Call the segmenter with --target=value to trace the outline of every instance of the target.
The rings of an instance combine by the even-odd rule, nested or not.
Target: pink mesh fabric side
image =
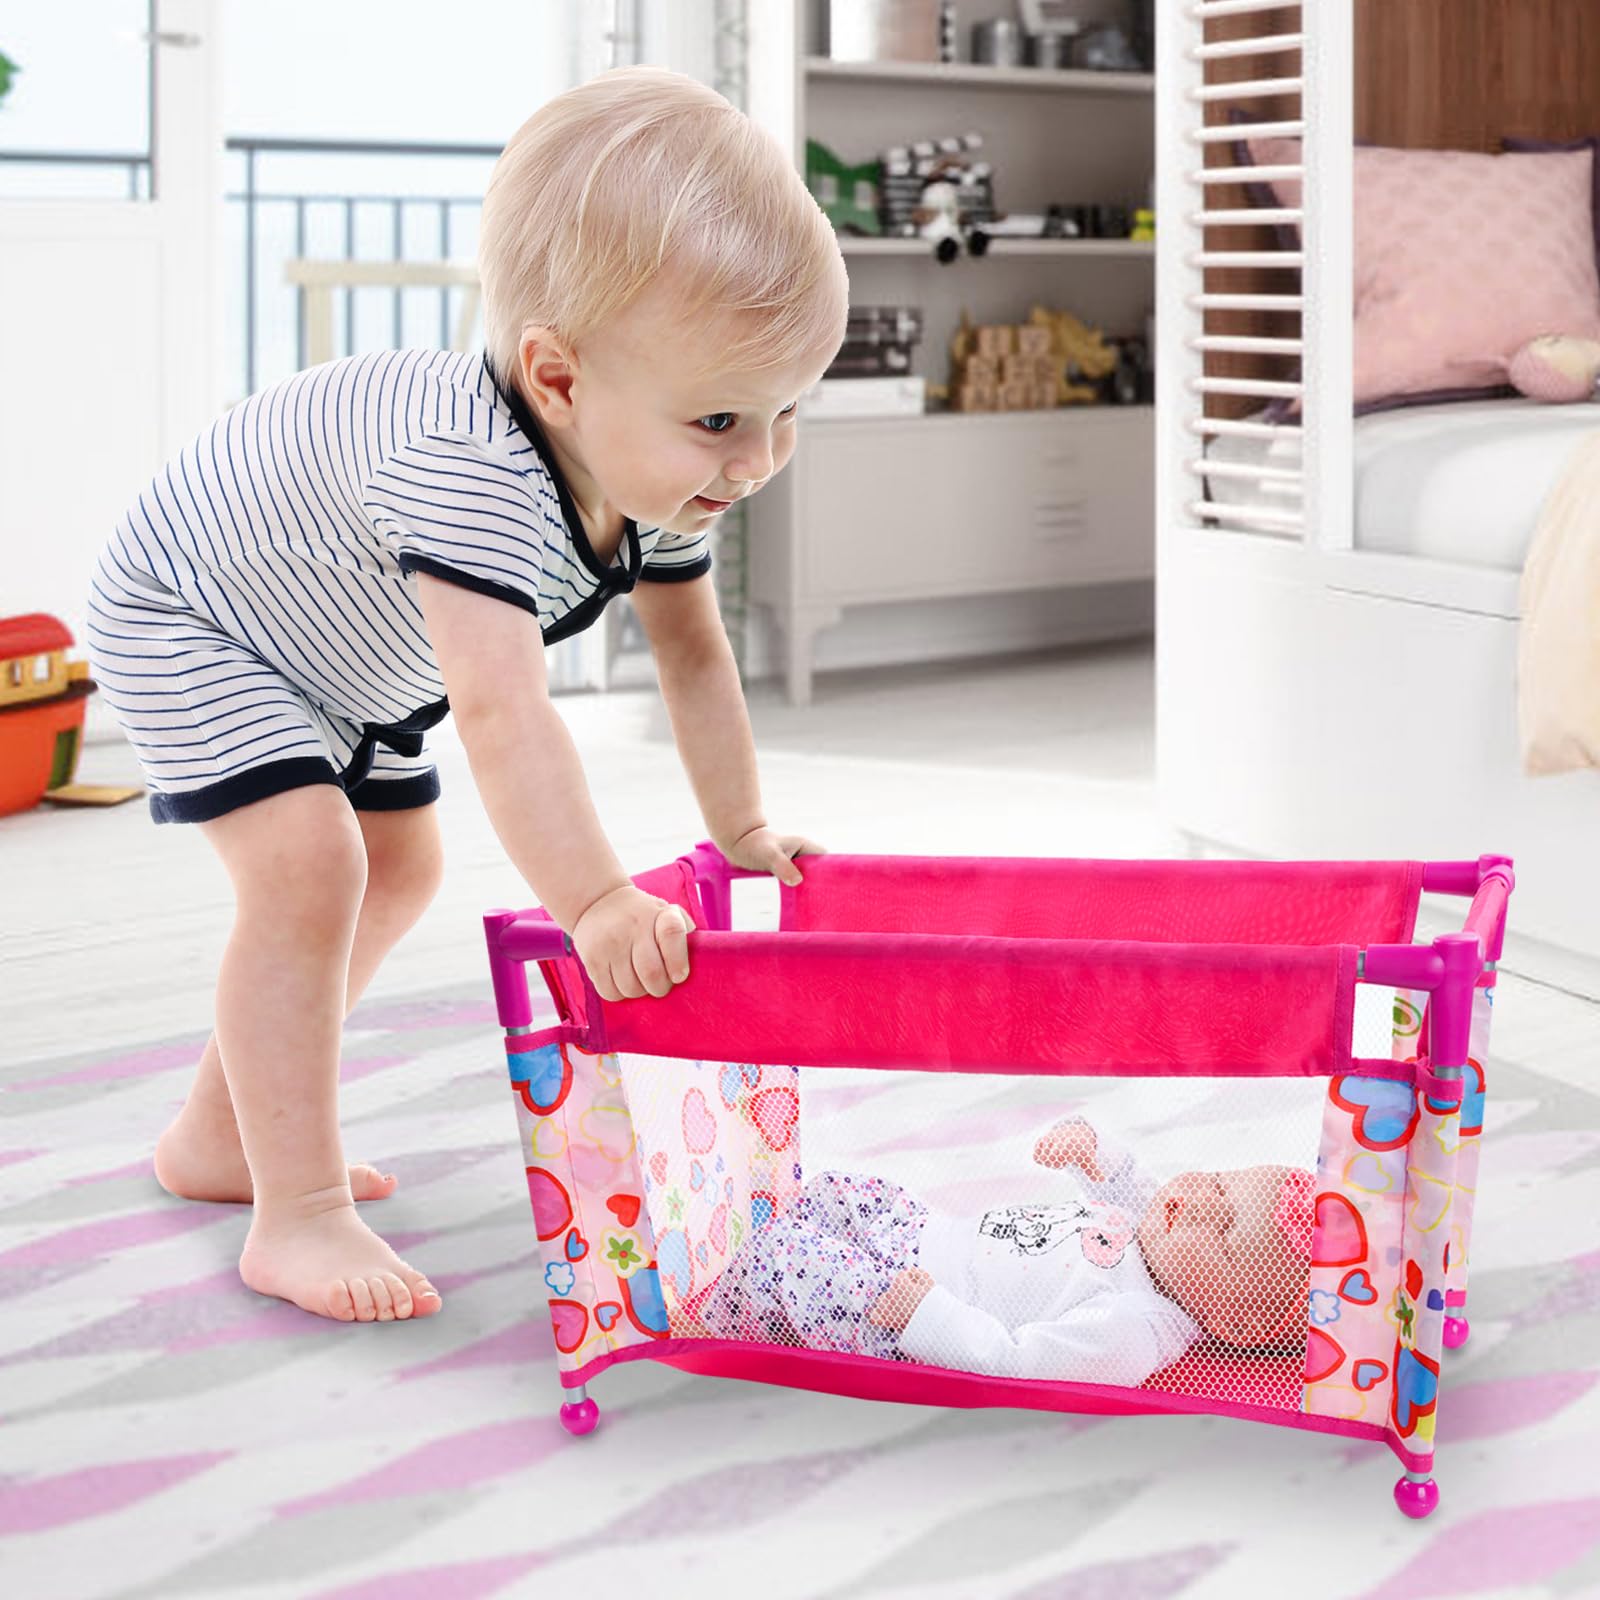
[[[508,1063],[541,1259],[542,1286],[547,1297],[560,1369],[568,1374],[626,1347],[667,1339],[668,1325],[636,1139],[616,1058],[589,1054],[562,1039],[559,1028],[508,1041]]]
[[[1466,1303],[1470,1256],[1471,1229],[1475,1206],[1486,1090],[1486,1076],[1494,987],[1486,987],[1475,990],[1468,1064],[1464,1079],[1464,1097],[1460,1113],[1460,1142],[1454,1174],[1454,1198],[1451,1239],[1445,1258],[1447,1308],[1458,1315]]]
[[[1467,1063],[1463,1078],[1463,1097],[1459,1115],[1459,1144],[1452,1176],[1453,1192],[1449,1244],[1443,1255],[1446,1309],[1460,1315],[1467,1299],[1472,1222],[1474,1216],[1487,1083],[1487,1070],[1495,988],[1491,982],[1474,990]],[[1404,1059],[1426,1058],[1429,1047],[1428,1014],[1423,1005],[1427,997],[1420,993],[1409,995],[1414,1021],[1410,1050],[1402,1052],[1397,1019],[1396,1058]]]
[[[1024,938],[1296,945],[1408,943],[1413,934],[1423,868],[1417,862],[1317,862],[1287,863],[829,856],[808,860],[803,885],[782,890],[782,927],[796,931],[977,934]]]
[[[1387,1423],[1392,1390],[1396,1303],[1400,1289],[1397,1265],[1402,1237],[1407,1150],[1416,1125],[1416,1091],[1411,1085],[1353,1074],[1329,1082],[1317,1171],[1303,1407],[1305,1413],[1382,1427]]]
[[[674,1061],[627,1055],[615,1057],[637,1140],[646,1210],[654,1219],[655,1257],[666,1313],[674,1334],[684,1333],[683,1308],[718,1275],[748,1238],[788,1206],[799,1187],[802,1168],[799,1071],[792,1067],[711,1061]]]
[[[652,1055],[780,1064],[989,1069],[995,1071],[1196,1076],[1332,1074],[1349,1068],[1356,952],[1348,947],[1155,946],[1126,943],[849,934],[731,934],[705,931],[692,940],[691,976],[667,997],[602,1004],[608,1047]]]
[[[1389,1426],[1398,1443],[1422,1456],[1430,1455],[1434,1446],[1449,1251],[1456,1232],[1454,1209],[1457,1155],[1461,1142],[1459,1106],[1442,1092],[1439,1097],[1418,1083],[1418,1124],[1411,1142],[1405,1196],[1405,1221],[1398,1288],[1394,1300],[1395,1336]]]

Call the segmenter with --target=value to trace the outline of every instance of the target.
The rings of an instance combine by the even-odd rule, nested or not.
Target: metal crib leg
[[[1425,1518],[1436,1509],[1439,1499],[1439,1489],[1430,1472],[1416,1472],[1407,1470],[1398,1481],[1394,1489],[1395,1503],[1405,1515],[1413,1519]]]
[[[575,1437],[581,1437],[593,1431],[598,1426],[599,1410],[597,1403],[587,1396],[585,1385],[566,1391],[577,1399],[562,1404],[559,1415],[562,1426]]]

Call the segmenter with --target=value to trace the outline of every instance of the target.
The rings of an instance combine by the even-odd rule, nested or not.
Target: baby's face
[[[755,493],[789,462],[796,445],[796,407],[800,395],[818,380],[837,352],[832,338],[784,366],[752,372],[726,368],[716,362],[716,350],[727,347],[732,333],[725,323],[686,324],[665,295],[647,291],[615,324],[581,350],[579,373],[574,385],[570,443],[609,504],[642,525],[688,534],[709,525],[729,503]]]
[[[1193,1316],[1209,1334],[1234,1345],[1251,1346],[1291,1337],[1304,1316],[1309,1267],[1274,1216],[1285,1182],[1295,1170],[1278,1165],[1218,1172],[1186,1172],[1168,1182],[1158,1192],[1139,1224],[1138,1239],[1147,1264],[1163,1290]]]

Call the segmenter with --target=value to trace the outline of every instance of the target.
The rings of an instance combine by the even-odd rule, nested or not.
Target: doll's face
[[[1286,1188],[1304,1180],[1295,1168],[1261,1166],[1227,1171],[1182,1173],[1161,1187],[1138,1226],[1138,1239],[1147,1265],[1162,1291],[1189,1312],[1208,1334],[1236,1346],[1254,1346],[1291,1338],[1303,1323],[1309,1282],[1308,1259],[1282,1224],[1281,1202]]]

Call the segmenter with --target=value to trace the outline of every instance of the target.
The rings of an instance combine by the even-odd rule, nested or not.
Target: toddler
[[[1136,1387],[1206,1336],[1248,1349],[1279,1350],[1303,1346],[1308,1288],[1313,1185],[1310,1173],[1280,1166],[1182,1174],[1158,1188],[1124,1151],[1114,1151],[1080,1118],[1056,1123],[1034,1146],[1038,1165],[1079,1169],[1088,1198],[997,1208],[976,1217],[934,1213],[898,1185],[872,1175],[823,1171],[807,1183],[788,1211],[752,1236],[725,1269],[689,1331],[769,1340],[1015,1378],[1043,1378]]]
[[[156,1147],[156,1176],[174,1195],[254,1204],[239,1271],[250,1287],[340,1321],[384,1321],[437,1311],[438,1292],[364,1224],[354,1205],[392,1192],[394,1177],[344,1161],[335,1107],[341,1023],[384,957],[429,901],[442,869],[426,731],[453,709],[476,785],[508,856],[572,941],[603,998],[662,995],[688,975],[686,928],[678,910],[634,887],[602,832],[572,740],[548,697],[542,647],[592,625],[617,595],[630,594],[651,646],[676,742],[711,836],[735,863],[798,883],[793,856],[820,847],[769,826],[760,795],[750,725],[710,579],[709,533],[722,510],[766,485],[794,453],[797,397],[823,374],[844,337],[848,285],[834,234],[778,144],[708,88],[658,69],[621,69],[554,99],[512,137],[491,177],[479,228],[486,351],[361,354],[304,372],[239,404],[189,445],[141,492],[115,528],[94,578],[89,639],[96,678],[143,763],[155,821],[198,823],[230,874],[238,908],[219,970],[214,1030],[185,1105]]]

